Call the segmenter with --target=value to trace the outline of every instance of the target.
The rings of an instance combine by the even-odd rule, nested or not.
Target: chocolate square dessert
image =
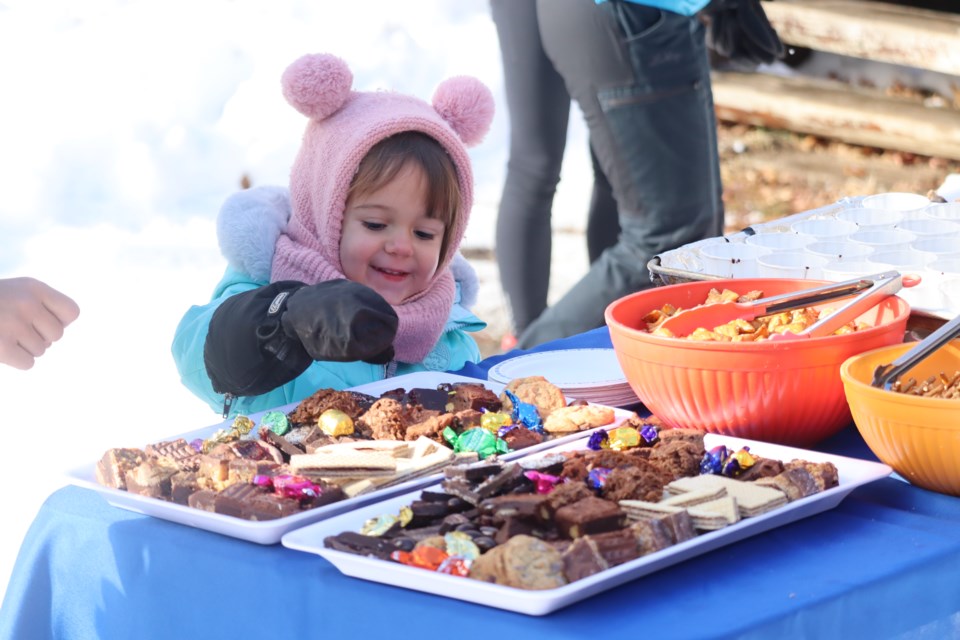
[[[97,463],[95,473],[97,481],[102,485],[118,489],[126,489],[126,472],[135,468],[145,460],[146,456],[142,450],[134,448],[112,448],[107,451]]]
[[[588,497],[560,508],[555,512],[554,520],[558,530],[562,536],[569,538],[577,538],[587,534],[602,533],[622,528],[626,519],[626,515],[617,504],[597,497]]]

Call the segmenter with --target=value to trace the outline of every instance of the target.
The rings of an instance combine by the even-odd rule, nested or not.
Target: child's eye
[[[377,231],[386,228],[386,225],[382,223],[369,221],[365,221],[361,224],[366,228],[373,231]]]
[[[418,238],[429,241],[434,239],[438,235],[432,232],[424,231],[416,231],[415,233]]]

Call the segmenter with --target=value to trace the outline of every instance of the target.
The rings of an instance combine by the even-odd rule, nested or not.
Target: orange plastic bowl
[[[794,279],[734,279],[684,283],[645,290],[614,301],[606,309],[605,318],[618,359],[630,385],[646,407],[668,425],[797,446],[810,445],[841,430],[851,419],[838,369],[849,356],[902,341],[911,309],[903,299],[892,295],[858,319],[871,327],[847,334],[788,341],[761,341],[756,343],[704,342],[657,336],[646,332],[642,317],[668,303],[685,309],[703,303],[711,288],[728,288],[742,294],[758,289],[766,296],[815,287],[826,282]],[[843,304],[835,301],[826,306]]]
[[[840,373],[854,422],[866,443],[878,458],[916,486],[960,497],[960,400],[921,397],[874,388],[870,384],[877,366],[890,363],[914,345],[908,343],[875,349],[850,358],[842,364]],[[921,381],[941,372],[951,374],[960,369],[960,341],[955,340],[919,363],[905,375]]]

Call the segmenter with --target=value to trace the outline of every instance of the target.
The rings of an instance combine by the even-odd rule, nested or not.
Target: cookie
[[[513,536],[506,544],[501,545],[503,552],[502,559],[504,575],[502,584],[524,589],[537,590],[556,588],[567,583],[563,570],[564,563],[560,552],[538,538],[525,535]]]
[[[549,433],[568,433],[580,431],[611,424],[614,420],[614,412],[611,408],[594,405],[581,405],[579,406],[566,406],[555,409],[544,419],[543,429]]]
[[[561,389],[541,376],[530,376],[513,379],[504,390],[509,391],[522,401],[536,406],[542,419],[546,419],[555,410],[566,406],[566,399]],[[504,392],[500,397],[502,404],[502,411],[509,413],[513,408],[512,403]]]

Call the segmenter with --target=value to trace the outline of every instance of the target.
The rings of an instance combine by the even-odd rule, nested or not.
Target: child
[[[190,308],[176,330],[172,351],[184,385],[223,415],[246,414],[299,401],[321,388],[346,388],[410,372],[454,370],[480,359],[476,343],[466,333],[486,326],[466,308],[476,293],[476,276],[457,251],[467,225],[472,201],[472,172],[466,146],[480,142],[493,117],[493,97],[486,87],[471,77],[450,78],[439,86],[431,103],[396,93],[351,91],[352,76],[344,61],[329,55],[307,55],[293,63],[282,76],[285,99],[310,119],[291,173],[289,196],[284,189],[263,187],[236,194],[226,202],[218,219],[218,238],[229,265],[209,304]]]

